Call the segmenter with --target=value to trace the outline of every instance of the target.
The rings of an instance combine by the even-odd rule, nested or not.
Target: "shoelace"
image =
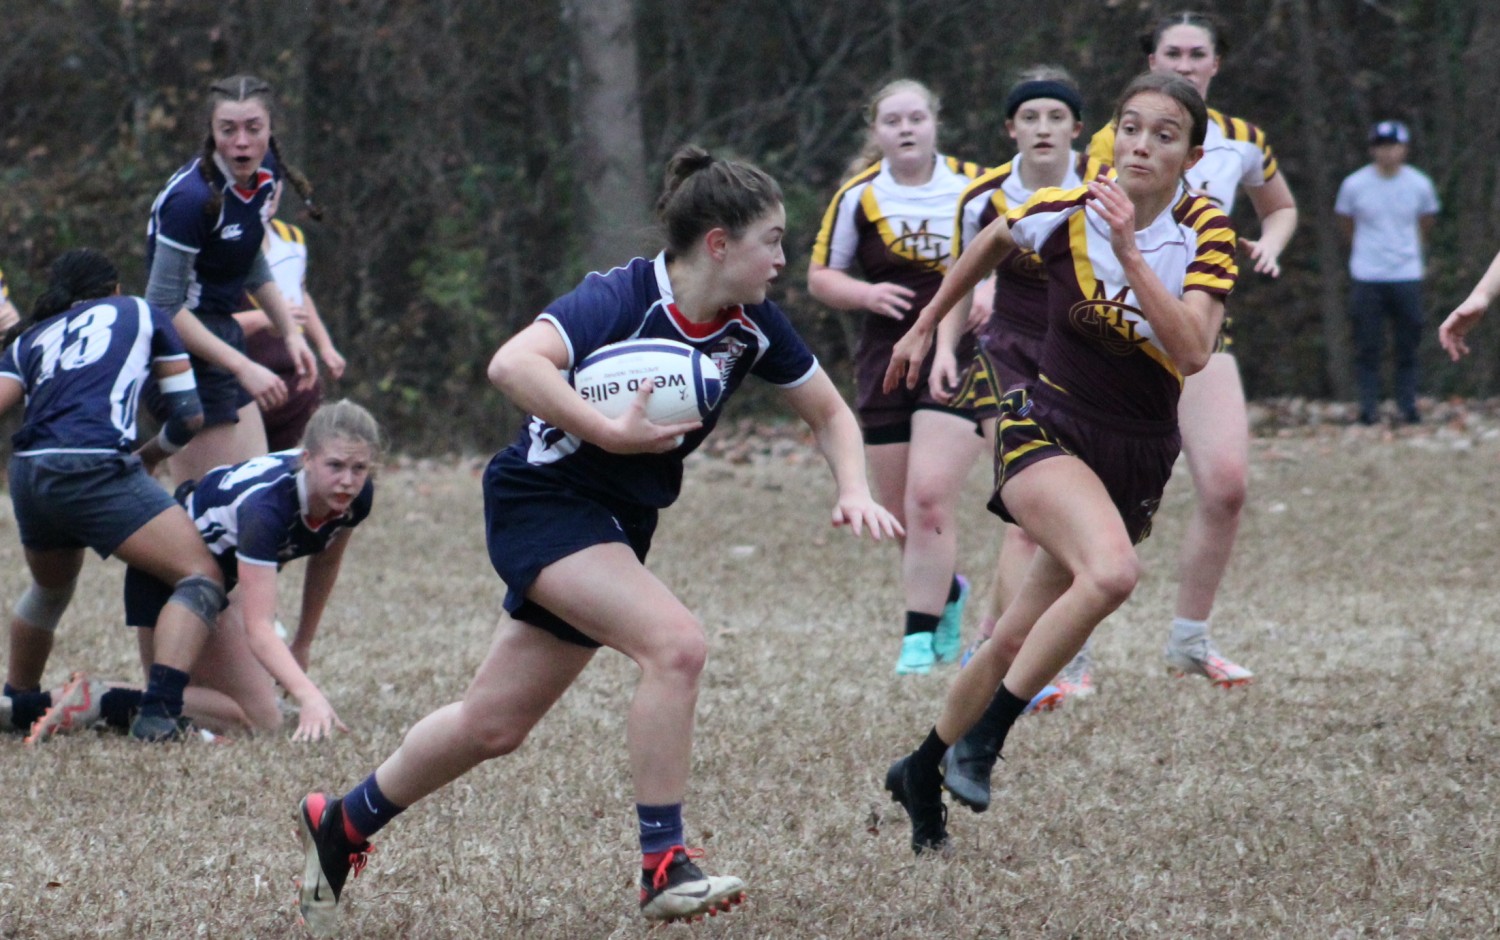
[[[689,849],[683,846],[676,846],[669,850],[662,860],[657,866],[652,877],[653,890],[661,890],[666,886],[668,879],[668,870],[680,852],[686,859],[692,860],[704,857],[703,849]]]
[[[370,855],[374,853],[376,847],[372,845],[367,845],[364,849],[359,851],[353,852],[349,855],[349,860],[351,872],[351,876],[356,878],[360,875],[367,865]]]

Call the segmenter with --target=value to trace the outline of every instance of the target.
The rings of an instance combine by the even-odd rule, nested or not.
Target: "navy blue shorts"
[[[154,628],[161,611],[168,602],[175,590],[175,586],[161,581],[139,569],[127,566],[123,592],[127,627]],[[221,556],[212,556],[219,565],[226,593],[233,590],[237,582],[237,561],[233,551]],[[179,505],[184,505],[198,482],[190,480],[178,485],[171,498]]]
[[[644,563],[658,521],[658,510],[637,504],[609,502],[534,476],[522,460],[503,451],[493,457],[484,474],[484,498],[487,547],[493,567],[508,588],[503,607],[516,620],[535,626],[566,642],[593,649],[603,645],[525,596],[541,571],[549,565],[592,546],[616,542],[630,546],[638,559]]]
[[[239,423],[239,409],[255,401],[232,373],[194,355],[190,355],[190,362],[197,386],[197,392],[204,411],[204,428]],[[239,322],[230,315],[204,314],[199,317],[201,323],[218,338],[242,353],[246,350],[245,338]],[[168,416],[157,384],[151,380],[144,389],[143,398],[148,411],[159,422],[164,423]]]
[[[1150,534],[1151,524],[1180,449],[1180,436],[1176,420],[1148,421],[1093,414],[1069,403],[1064,394],[1039,383],[1034,394],[1025,389],[1013,389],[1000,399],[996,439],[995,486],[987,508],[1007,522],[1015,522],[1002,501],[1003,485],[1031,464],[1055,456],[1070,455],[1081,459],[1099,478],[1121,516],[1133,545],[1142,541]]]
[[[41,551],[91,547],[102,557],[108,557],[124,541],[174,503],[162,486],[146,474],[140,460],[131,454],[48,454],[12,457],[9,464],[10,491],[21,542],[28,549]]]

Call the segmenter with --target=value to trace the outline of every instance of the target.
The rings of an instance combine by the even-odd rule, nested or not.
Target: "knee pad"
[[[16,616],[36,629],[51,633],[55,631],[62,615],[68,606],[77,583],[75,578],[62,588],[47,588],[33,582],[15,605],[14,612]]]
[[[169,601],[177,603],[185,607],[201,619],[210,630],[215,628],[218,616],[228,605],[227,594],[221,586],[208,577],[201,575],[192,575],[177,582]]]

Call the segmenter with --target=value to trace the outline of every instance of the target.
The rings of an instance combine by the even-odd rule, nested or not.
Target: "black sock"
[[[145,714],[160,715],[175,718],[181,716],[183,705],[183,693],[189,681],[190,677],[188,673],[162,664],[154,664],[150,667],[148,684],[140,703],[140,711]]]
[[[940,615],[920,613],[913,611],[906,611],[905,635],[909,636],[920,633],[931,633],[935,631],[940,620]]]
[[[101,717],[109,727],[124,730],[128,729],[135,713],[141,704],[143,692],[135,689],[113,688],[106,691],[100,698]]]
[[[954,603],[960,599],[962,592],[961,584],[956,574],[955,574],[951,582],[949,595],[947,596],[946,603],[950,604]]]
[[[991,748],[998,756],[1010,729],[1029,704],[1029,700],[1017,697],[1002,683],[976,725],[966,735],[967,739]]]
[[[940,784],[941,777],[940,764],[949,747],[948,743],[942,740],[934,726],[918,749],[913,753],[909,765],[914,783],[919,786],[934,788]]]
[[[29,730],[32,724],[44,714],[52,705],[51,693],[37,690],[21,692],[14,690],[6,683],[5,693],[12,701],[11,723],[14,730]]]

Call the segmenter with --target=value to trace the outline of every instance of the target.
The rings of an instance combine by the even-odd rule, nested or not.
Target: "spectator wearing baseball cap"
[[[1399,120],[1380,120],[1369,133],[1371,162],[1348,176],[1340,186],[1334,207],[1344,236],[1350,244],[1350,307],[1361,424],[1376,424],[1383,390],[1382,363],[1388,323],[1394,349],[1393,391],[1400,417],[1409,424],[1421,421],[1417,406],[1417,355],[1423,319],[1422,288],[1425,243],[1440,207],[1431,178],[1406,163],[1410,138],[1409,128]]]

